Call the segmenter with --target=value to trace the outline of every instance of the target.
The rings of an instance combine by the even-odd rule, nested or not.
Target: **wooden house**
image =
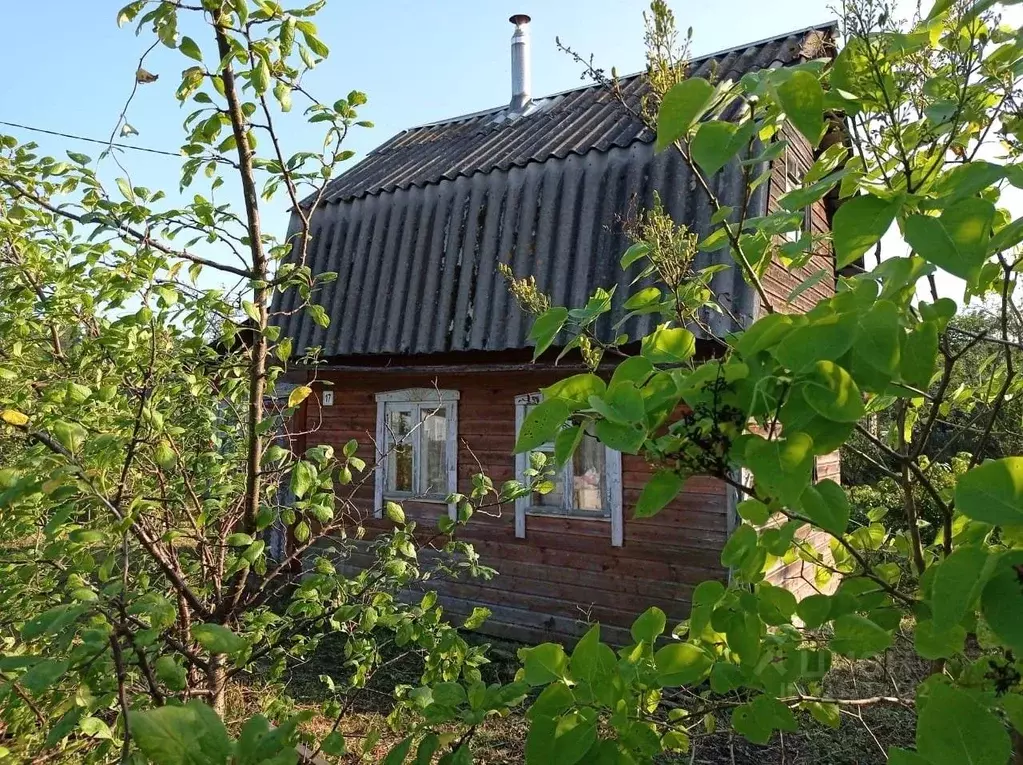
[[[370,526],[384,527],[381,506],[389,499],[402,502],[407,516],[433,529],[451,491],[466,491],[481,468],[498,484],[521,474],[526,462],[512,454],[517,428],[540,388],[582,369],[576,361],[554,364],[556,349],[531,362],[530,318],[515,304],[497,267],[507,262],[518,276],[532,275],[556,305],[581,306],[595,288],[617,285],[610,317],[597,327],[608,336],[621,317],[634,273],[620,270],[619,259],[629,243],[622,224],[657,195],[674,219],[703,234],[710,228],[711,207],[676,152],[654,153],[651,131],[626,114],[603,86],[583,87],[544,97],[531,97],[528,81],[528,17],[513,17],[513,98],[508,105],[404,130],[330,183],[313,215],[308,261],[314,271],[336,271],[339,277],[316,297],[332,319],[326,330],[314,323],[287,292],[276,304],[283,336],[292,338],[296,351],[317,346],[325,362],[317,367],[315,391],[301,414],[311,443],[341,444],[356,438],[376,475],[358,498]],[[593,441],[560,474],[555,491],[508,505],[495,515],[476,514],[461,535],[499,575],[489,581],[452,580],[437,585],[449,613],[466,614],[477,604],[493,611],[484,631],[518,640],[573,639],[592,621],[601,621],[608,639],[622,639],[637,612],[656,604],[677,620],[686,617],[692,588],[708,578],[727,579],[719,554],[735,522],[736,495],[714,478],[693,478],[677,500],[653,519],[633,519],[630,511],[651,471],[641,457],[619,454]],[[835,32],[825,24],[693,60],[691,74],[719,79],[818,57]],[[765,214],[813,162],[812,149],[793,132],[791,148],[773,164],[772,178],[752,195],[750,215]],[[823,268],[830,274],[795,301],[796,311],[833,291],[833,259],[824,251],[797,273],[773,263],[763,282],[779,304],[809,275]],[[712,287],[741,325],[760,314],[758,298],[735,268],[716,273]],[[736,162],[711,178],[715,191],[726,204],[739,204],[743,176]],[[804,593],[811,587],[797,562],[773,575]],[[702,323],[718,336],[740,328],[728,315],[708,312]],[[623,96],[637,104],[646,82],[641,74],[620,80]],[[830,214],[822,201],[806,219],[816,233],[826,233]],[[639,338],[654,328],[651,317],[638,316],[623,325],[630,337]],[[836,475],[838,459],[821,459],[819,475]],[[712,341],[699,334],[704,353],[712,353]],[[701,266],[725,255],[701,254]]]

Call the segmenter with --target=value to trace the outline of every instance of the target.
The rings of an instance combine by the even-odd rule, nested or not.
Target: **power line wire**
[[[0,120],[0,125],[21,129],[54,136],[112,147],[172,157],[181,159],[183,155],[179,152],[173,152],[157,149],[120,143],[114,143],[104,140],[92,138],[29,126]]]

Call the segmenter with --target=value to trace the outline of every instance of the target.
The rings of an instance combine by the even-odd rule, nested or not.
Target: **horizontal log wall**
[[[763,286],[775,310],[782,312],[807,312],[818,302],[834,294],[835,280],[834,259],[829,241],[820,241],[814,244],[814,253],[806,264],[797,268],[784,265],[776,259],[769,266],[762,279]],[[815,160],[813,147],[787,123],[783,129],[783,137],[790,142],[786,150],[794,154],[801,178],[807,172]],[[781,209],[779,201],[785,194],[785,155],[772,162],[768,208],[771,212]],[[815,238],[830,235],[830,228],[825,201],[821,200],[811,206],[811,229]],[[822,269],[828,274],[796,297],[790,305],[787,301],[790,294],[805,280]]]
[[[610,521],[529,515],[525,539],[515,538],[512,502],[489,514],[476,513],[460,537],[473,544],[483,563],[500,573],[490,581],[459,580],[439,582],[440,601],[452,615],[468,614],[474,606],[485,606],[494,613],[484,630],[501,637],[522,641],[569,640],[582,634],[589,619],[601,622],[606,640],[624,641],[633,618],[651,604],[663,608],[673,622],[687,618],[691,589],[706,579],[726,580],[728,572],[720,566],[720,551],[728,532],[726,486],[711,478],[692,478],[679,498],[654,518],[633,520],[631,511],[651,471],[641,457],[623,456],[624,545],[612,548]],[[307,399],[306,426],[315,430],[306,438],[308,444],[329,443],[337,450],[350,439],[359,440],[359,455],[373,466],[377,410],[375,392],[417,387],[459,390],[458,459],[459,490],[467,493],[481,466],[497,485],[514,478],[515,396],[550,384],[565,373],[539,369],[535,371],[492,374],[398,374],[383,372],[323,372],[315,386],[317,394]],[[429,530],[448,509],[441,504],[406,503],[406,516]],[[355,501],[371,530],[385,528],[385,522],[372,520],[373,486],[371,478],[355,491]],[[318,397],[326,382],[335,393],[333,406],[321,407]],[[366,565],[357,554],[351,564]]]

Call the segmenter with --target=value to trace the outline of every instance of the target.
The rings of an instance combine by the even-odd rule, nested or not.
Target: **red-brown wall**
[[[829,241],[820,241],[815,244],[814,253],[805,265],[797,268],[786,266],[777,260],[771,261],[761,281],[776,311],[791,313],[808,311],[820,300],[834,295],[835,279],[834,261]],[[801,176],[805,175],[815,160],[813,147],[787,123],[783,129],[783,136],[789,143],[786,150],[794,154]],[[768,211],[773,212],[780,209],[779,200],[785,195],[785,156],[773,161],[769,190]],[[811,231],[814,236],[825,236],[831,233],[825,200],[814,203],[811,212]],[[786,302],[790,294],[806,279],[822,269],[828,272],[826,276],[794,299],[790,305]]]
[[[573,639],[583,633],[587,620],[600,621],[605,639],[625,641],[630,622],[650,605],[658,605],[676,622],[687,617],[691,589],[708,578],[726,580],[727,572],[720,564],[720,551],[728,532],[726,485],[712,478],[693,478],[677,500],[652,519],[633,520],[632,508],[651,471],[641,457],[623,456],[624,545],[612,547],[610,521],[528,515],[525,539],[515,538],[513,503],[506,504],[493,516],[476,513],[459,537],[473,544],[483,564],[497,569],[499,575],[487,582],[465,580],[442,582],[438,587],[442,601],[450,614],[468,614],[474,606],[484,606],[494,612],[484,631],[511,639],[530,641]],[[315,385],[318,394],[307,399],[306,427],[318,429],[307,436],[306,444],[328,443],[338,449],[351,438],[359,440],[359,455],[373,465],[377,392],[419,387],[459,390],[458,455],[459,490],[467,494],[480,464],[496,485],[514,478],[515,395],[533,392],[570,373],[540,368],[514,372],[462,373],[320,372],[319,380],[333,383],[334,405],[319,407],[320,382]],[[447,507],[442,504],[406,503],[405,516],[432,530]],[[373,486],[371,478],[356,494],[355,501],[371,529],[384,523],[372,520]]]

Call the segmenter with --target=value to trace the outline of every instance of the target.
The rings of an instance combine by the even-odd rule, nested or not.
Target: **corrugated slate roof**
[[[330,328],[320,328],[302,311],[293,311],[297,299],[294,289],[275,300],[283,335],[293,338],[297,350],[319,345],[325,357],[370,354],[423,354],[456,351],[493,351],[526,348],[530,320],[515,303],[496,267],[508,262],[518,276],[532,275],[556,305],[581,306],[597,287],[617,286],[610,313],[597,328],[600,335],[612,337],[622,330],[635,339],[653,329],[652,316],[634,317],[617,329],[636,269],[624,273],[617,264],[628,243],[622,222],[651,203],[656,192],[673,218],[702,234],[708,231],[712,211],[676,151],[654,155],[651,135],[613,104],[601,88],[578,89],[545,99],[546,106],[513,121],[493,122],[498,110],[404,131],[329,185],[329,194],[313,215],[308,263],[314,272],[337,271],[339,277],[314,298],[331,316]],[[719,75],[739,76],[746,71],[797,60],[815,28],[699,60],[693,70],[703,74],[717,60]],[[713,289],[743,324],[756,313],[756,298],[735,268],[714,275]],[[744,178],[736,161],[715,175],[711,181],[722,204],[740,205]],[[716,336],[735,329],[729,317],[708,311],[702,319]],[[754,193],[750,215],[766,211],[766,184]],[[624,86],[638,99],[642,78],[631,78]],[[708,265],[719,256],[704,254],[697,265]]]
[[[525,115],[509,119],[508,105],[405,130],[370,153],[364,160],[331,182],[324,191],[326,201],[345,201],[362,196],[454,179],[463,175],[522,166],[528,163],[627,146],[638,140],[653,141],[653,136],[638,120],[628,118],[605,87],[593,85],[538,99]],[[691,76],[739,79],[745,73],[803,59],[814,38],[832,33],[832,26],[821,25],[692,60]],[[639,74],[620,79],[621,91],[628,101],[637,105],[645,89],[645,78]]]

